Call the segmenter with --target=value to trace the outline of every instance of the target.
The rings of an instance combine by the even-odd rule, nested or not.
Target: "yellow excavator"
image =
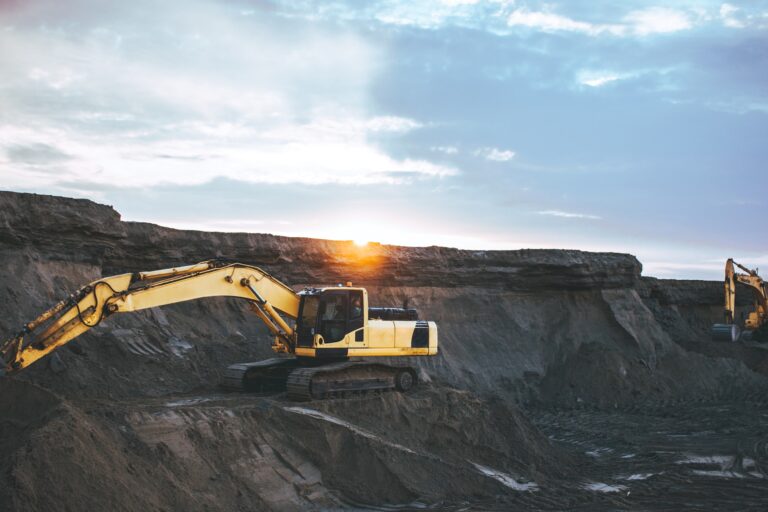
[[[420,321],[415,310],[402,308],[369,308],[366,289],[350,285],[321,288],[306,288],[298,293],[260,268],[244,264],[212,260],[188,266],[146,272],[128,273],[100,279],[86,285],[30,322],[14,337],[0,343],[0,375],[18,372],[95,326],[112,314],[129,312],[207,297],[225,296],[243,299],[274,336],[273,351],[289,355],[257,362],[233,364],[224,371],[223,386],[230,389],[250,391],[286,389],[290,399],[303,400],[389,390],[409,391],[417,382],[417,373],[412,367],[349,359],[363,357],[430,356],[438,353],[437,325],[433,322]]]
[[[757,269],[750,269],[736,262],[732,258],[727,260],[725,268],[724,293],[725,299],[725,324],[714,324],[711,329],[714,340],[735,342],[741,339],[745,340],[750,339],[763,342],[768,342],[768,286],[758,274]],[[744,333],[736,322],[736,283],[741,283],[747,286],[752,290],[754,299],[753,310],[749,312],[743,320]],[[736,272],[736,267],[745,273]]]

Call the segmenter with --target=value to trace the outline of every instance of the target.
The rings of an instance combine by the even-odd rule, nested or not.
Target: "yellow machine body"
[[[437,326],[435,322],[417,321],[371,319],[368,304],[368,294],[364,288],[350,287],[322,288],[316,292],[321,299],[319,317],[311,337],[303,340],[300,328],[295,355],[306,357],[351,357],[374,356],[412,356],[435,355],[438,350]],[[341,330],[336,330],[323,324],[334,321],[327,307],[329,300],[324,309],[322,297],[341,297],[341,303],[351,304],[354,297],[360,298],[360,311],[361,317],[357,322],[347,313],[346,326]]]

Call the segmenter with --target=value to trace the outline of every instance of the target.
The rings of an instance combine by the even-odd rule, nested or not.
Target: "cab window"
[[[323,314],[323,320],[346,320],[345,313],[345,297],[341,294],[334,294],[326,297],[325,304],[325,310]]]
[[[347,319],[348,297],[346,292],[335,292],[325,293],[323,297],[321,309],[321,319],[320,334],[323,336],[325,343],[334,343],[342,340],[347,332]]]
[[[355,331],[362,328],[364,325],[364,309],[363,292],[359,290],[354,290],[349,292],[350,314],[347,330],[349,332]],[[357,333],[356,338],[358,341],[362,341],[362,334]]]
[[[363,316],[363,296],[361,291],[351,291],[350,294],[350,320],[353,321],[361,319]]]

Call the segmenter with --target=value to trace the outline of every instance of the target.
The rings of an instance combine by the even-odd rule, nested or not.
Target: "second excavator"
[[[712,336],[715,340],[732,342],[742,340],[753,340],[763,342],[768,342],[768,286],[758,274],[757,269],[750,269],[736,262],[732,258],[727,260],[725,268],[724,291],[725,313],[725,323],[714,324],[711,329]],[[736,314],[736,288],[738,282],[753,291],[753,309],[745,315],[741,324],[737,323]],[[737,272],[736,267],[744,272]]]
[[[369,307],[367,290],[352,285],[307,289],[297,292],[260,268],[245,264],[211,260],[187,266],[146,272],[128,273],[100,279],[86,285],[24,326],[18,334],[0,344],[0,375],[18,372],[97,325],[110,315],[129,312],[207,297],[222,296],[243,299],[274,336],[272,349],[287,356],[255,362],[233,364],[224,371],[223,387],[238,390],[287,390],[290,399],[303,400],[389,390],[409,391],[417,382],[417,371],[410,366],[355,360],[349,358],[420,356],[436,355],[438,348],[437,326],[434,322],[420,321],[414,309]]]

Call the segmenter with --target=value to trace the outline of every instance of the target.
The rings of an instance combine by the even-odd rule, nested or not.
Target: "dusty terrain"
[[[112,510],[489,509],[708,509],[764,509],[768,506],[766,406],[768,351],[759,346],[717,344],[708,340],[707,327],[721,316],[720,282],[658,280],[641,277],[641,265],[632,255],[549,250],[467,251],[435,247],[408,248],[272,236],[179,231],[148,224],[123,222],[113,209],[89,201],[0,192],[0,337],[12,335],[28,320],[82,284],[102,276],[222,257],[261,266],[296,288],[350,281],[368,287],[375,305],[416,307],[422,318],[439,322],[441,355],[417,360],[424,383],[415,393],[294,404],[279,394],[223,394],[216,384],[226,364],[270,357],[268,333],[242,302],[213,298],[112,318],[17,377],[0,380],[0,510]]]

